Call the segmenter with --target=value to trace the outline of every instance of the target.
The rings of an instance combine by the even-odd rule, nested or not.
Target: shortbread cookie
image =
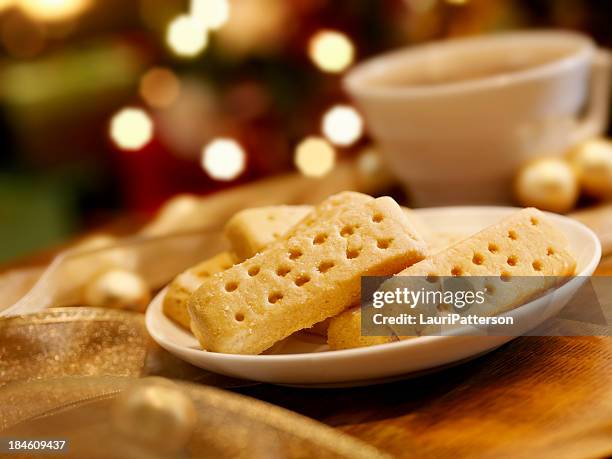
[[[312,211],[313,206],[271,206],[243,210],[234,215],[225,226],[225,234],[232,246],[233,250],[241,261],[252,257],[262,249],[280,237]]]
[[[426,240],[427,241],[430,254],[434,254],[441,251],[446,249],[451,246],[469,237],[469,234],[456,233],[448,232],[429,232]]]
[[[250,257],[283,234],[295,223],[300,220],[314,208],[310,206],[274,206],[268,207],[249,209],[238,213],[226,226],[226,233],[235,250],[240,254],[225,252],[204,261],[182,273],[171,282],[164,299],[163,311],[166,315],[185,328],[190,329],[190,319],[187,310],[187,305],[189,298],[207,277],[215,273],[223,271],[236,263]]]
[[[232,246],[234,252],[239,260],[245,260],[252,257],[264,247],[285,234],[291,228],[313,210],[313,206],[274,206],[246,209],[235,214],[228,222],[225,227],[225,234]],[[410,209],[402,207],[407,217],[421,236],[427,240],[429,233],[428,228],[416,214]]]
[[[337,315],[359,299],[361,275],[390,275],[424,258],[426,246],[395,201],[387,197],[376,199],[359,193],[345,192],[331,197],[320,205],[286,235],[252,258],[206,280],[192,297],[189,304],[192,330],[204,349],[224,353],[258,354],[294,332],[311,326],[329,317]]]
[[[208,259],[189,269],[178,276],[170,283],[163,302],[163,310],[164,314],[188,330],[190,329],[190,318],[187,309],[187,305],[190,297],[204,281],[207,278],[218,272],[224,271],[234,265],[235,261],[234,255],[228,252],[223,252],[212,258]]]
[[[287,232],[289,225],[300,220],[313,210],[313,206],[269,206],[244,210],[235,215],[226,226],[226,234],[233,246],[234,254],[224,253],[204,261],[181,274],[171,282],[164,299],[163,311],[166,315],[185,328],[190,330],[190,318],[186,309],[189,298],[206,278],[217,272],[223,271],[237,262],[249,258],[262,249],[268,244]],[[426,232],[426,227],[416,214],[409,209],[402,207],[407,217],[421,235]],[[322,336],[327,336],[328,320],[318,324],[306,331]]]
[[[470,309],[470,313],[482,315],[497,315],[515,308],[557,284],[560,278],[573,275],[577,264],[568,250],[568,242],[563,233],[550,224],[543,213],[534,208],[527,208],[512,215],[474,235],[427,259],[420,266],[405,270],[398,275],[413,276],[479,276],[472,281],[474,288],[488,291],[487,299],[483,305],[473,305]]]
[[[568,244],[564,234],[550,224],[542,212],[534,208],[527,208],[512,215],[468,238],[463,240],[409,268],[401,272],[397,276],[494,276],[501,277],[500,281],[511,281],[512,277],[525,276],[539,276],[543,277],[566,276],[574,274],[576,263],[573,257],[567,250]],[[520,300],[523,294],[520,290],[516,292],[516,299]]]
[[[457,243],[400,272],[396,277],[384,283],[380,289],[391,289],[410,285],[399,276],[416,277],[414,283],[429,281],[436,282],[443,276],[477,276],[470,281],[475,289],[481,289],[487,292],[487,299],[483,305],[472,305],[469,313],[481,315],[497,315],[511,310],[557,284],[561,277],[574,274],[576,264],[572,256],[567,250],[567,241],[564,235],[549,223],[542,212],[529,207],[514,214],[472,236]],[[360,346],[363,341],[361,328],[352,327],[343,331],[341,338],[343,348]],[[345,313],[331,319],[329,338],[334,344],[340,340],[330,333],[352,320]],[[414,334],[421,334],[426,331],[416,325]],[[513,282],[513,277],[521,277]]]
[[[433,247],[440,247],[445,241],[450,240],[450,236],[448,237],[445,235],[440,238],[434,233],[427,226],[415,212],[408,208],[401,206],[407,218],[413,226],[415,230],[428,244],[428,251],[430,251],[434,240],[438,245]],[[324,337],[328,337],[328,331],[330,322],[334,318],[329,318],[314,325],[310,328],[304,330],[309,333]],[[377,337],[364,337],[364,343],[368,342],[369,344],[363,344],[363,346],[385,342]],[[351,323],[351,325],[357,325],[359,330],[360,322],[355,323]],[[339,327],[333,332],[335,333],[340,332]],[[335,341],[332,336],[332,341]]]
[[[361,332],[361,312],[359,307],[354,307],[331,319],[327,330],[328,344],[331,349],[336,350],[355,348],[387,343],[400,340],[400,338],[395,336],[364,336]]]

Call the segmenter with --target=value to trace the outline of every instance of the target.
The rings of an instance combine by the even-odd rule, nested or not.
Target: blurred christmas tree
[[[178,0],[0,0],[0,40],[5,53],[0,86],[4,116],[2,141],[3,167],[22,184],[48,176],[62,177],[62,188],[47,187],[40,193],[72,196],[61,212],[50,212],[45,221],[59,220],[49,227],[64,228],[61,221],[99,221],[113,209],[152,210],[171,195],[187,191],[204,193],[296,168],[305,174],[326,174],[338,158],[352,155],[367,145],[360,114],[348,103],[341,87],[342,74],[357,61],[392,48],[440,38],[527,26],[557,26],[585,30],[605,45],[612,42],[610,2],[567,0]],[[13,193],[15,203],[23,196],[20,187],[7,180],[4,195]],[[44,226],[38,227],[44,241],[65,235],[60,229],[43,238]]]

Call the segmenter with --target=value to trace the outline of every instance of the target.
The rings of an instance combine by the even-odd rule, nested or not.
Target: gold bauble
[[[357,171],[359,184],[366,189],[376,189],[383,188],[393,181],[391,174],[387,167],[383,164],[380,151],[377,146],[370,145],[362,150],[357,158]]]
[[[581,144],[570,153],[568,159],[576,169],[582,188],[586,194],[594,197],[603,198],[612,198],[612,142],[605,139],[600,138],[590,140]]]
[[[140,312],[144,311],[149,303],[151,298],[150,290],[141,276],[131,271],[119,269],[112,269],[104,272],[90,282],[85,288],[83,299],[87,306],[123,309],[127,309]]]
[[[153,451],[169,453],[179,451],[186,446],[197,424],[198,416],[196,409],[191,399],[181,391],[180,387],[168,380],[161,378],[146,378],[124,392],[115,400],[113,408],[113,425],[118,432],[129,440],[138,442],[144,447]]]
[[[578,180],[572,167],[562,159],[552,158],[545,158],[526,164],[519,172],[515,184],[515,191],[517,199],[525,206],[532,206],[544,210],[560,213],[565,213],[573,208],[578,198],[579,191]]]
[[[52,284],[55,291],[54,305],[74,305],[81,304],[83,300],[82,293],[85,287],[93,282],[100,274],[112,269],[135,270],[138,263],[137,254],[128,247],[121,247],[116,237],[105,234],[96,234],[82,240],[60,255],[61,259],[53,276]]]
[[[117,247],[118,241],[116,237],[105,234],[96,234],[82,240],[71,248],[65,257],[61,268],[61,276],[65,282],[69,282],[77,286],[86,283],[102,272],[112,268],[117,268],[131,270],[136,269],[137,263],[135,254],[127,248],[123,247]]]

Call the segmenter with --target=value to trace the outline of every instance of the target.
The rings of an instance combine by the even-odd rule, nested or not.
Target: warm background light
[[[0,0],[0,12],[12,7],[15,6],[17,0]]]
[[[354,61],[354,45],[346,35],[340,32],[327,30],[316,33],[311,39],[309,45],[309,56],[318,68],[324,71],[334,73],[342,72]]]
[[[168,26],[166,37],[167,43],[171,50],[177,55],[181,57],[194,57],[200,54],[206,47],[208,43],[208,39],[207,32],[201,22],[188,15],[181,15],[172,20]]]
[[[244,171],[246,160],[246,155],[242,147],[235,141],[231,139],[220,138],[213,141],[206,146],[202,153],[201,163],[203,168],[209,176],[216,180],[227,181],[233,180],[237,177]]]
[[[114,115],[111,120],[110,127],[110,136],[114,143],[121,149],[130,151],[139,150],[151,141],[153,134],[153,123],[150,117],[144,110],[135,108],[125,108]]]
[[[47,28],[46,24],[30,19],[29,17],[17,14],[8,14],[2,21],[0,33],[0,40],[5,49],[11,56],[28,59],[35,57],[43,51],[46,45],[46,40]]]
[[[207,29],[216,30],[223,26],[228,20],[230,13],[230,5],[228,0],[191,0],[191,7],[190,12],[192,17],[201,22]]]
[[[326,137],[333,143],[340,146],[349,146],[358,140],[361,136],[363,132],[363,122],[361,117],[357,111],[352,107],[347,105],[337,105],[328,110],[323,117],[322,124],[322,130]]]
[[[179,96],[180,90],[180,83],[178,78],[170,69],[159,67],[155,67],[146,72],[142,77],[140,82],[139,91],[142,98],[151,106],[157,108],[164,108],[173,104]]]
[[[36,20],[47,21],[58,21],[71,19],[83,13],[90,5],[90,0],[17,0],[17,4],[19,5],[26,15]]]
[[[303,175],[314,177],[321,177],[327,174],[333,169],[335,162],[335,150],[325,139],[318,137],[309,137],[300,142],[296,149],[294,161],[296,166]]]
[[[346,2],[323,0],[0,0],[0,95],[2,140],[0,194],[1,234],[13,242],[0,249],[0,263],[76,235],[73,230],[112,220],[114,214],[151,214],[176,194],[192,193],[203,196],[245,185],[249,187],[285,174],[322,186],[339,174],[355,175],[349,182],[364,190],[383,190],[399,180],[384,159],[378,137],[369,135],[371,118],[346,93],[343,83],[357,63],[399,47],[414,48],[435,41],[488,35],[510,30],[529,30],[539,24],[582,31],[603,45],[612,43],[612,30],[601,18],[612,17],[612,2],[566,1],[572,8],[551,7],[563,2],[491,0],[403,0]],[[551,149],[532,153],[560,158],[571,165],[578,179],[579,207],[612,202],[612,144],[602,149],[582,142],[565,151]],[[531,195],[556,187],[556,195],[567,192],[570,174],[561,166],[551,171],[547,169],[526,176]],[[58,170],[78,170],[79,174],[69,174],[57,185]],[[220,146],[210,141],[232,139],[234,149]],[[384,84],[400,86],[411,83],[392,77]],[[502,158],[504,152],[490,149],[492,161]],[[325,177],[317,179],[306,178],[305,174]]]

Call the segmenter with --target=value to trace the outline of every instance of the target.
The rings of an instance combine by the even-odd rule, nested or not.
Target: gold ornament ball
[[[137,262],[136,255],[126,247],[117,247],[118,241],[116,237],[105,234],[96,234],[84,239],[74,246],[69,249],[69,255],[64,260],[60,267],[62,279],[68,284],[78,286],[86,284],[102,272],[112,268],[119,268],[129,270],[135,269]]]
[[[591,196],[599,198],[612,198],[612,142],[608,140],[599,138],[587,141],[580,145],[570,153],[569,159],[576,170],[582,187],[585,193]]]
[[[368,146],[361,151],[357,159],[357,170],[359,183],[366,188],[372,188],[383,187],[392,181],[391,173],[382,161],[379,149],[375,146]]]
[[[151,294],[147,285],[140,275],[134,272],[120,269],[112,269],[102,273],[102,274],[95,278],[86,286],[84,294],[84,302],[88,306],[131,310],[141,312],[145,310],[151,299]]]
[[[112,419],[115,429],[130,440],[137,441],[145,447],[156,451],[175,452],[185,448],[197,424],[198,416],[196,409],[191,399],[181,391],[180,387],[170,381],[159,378],[147,378],[124,392],[116,399],[113,406]]]
[[[515,184],[515,191],[517,199],[524,205],[559,213],[565,213],[574,207],[579,195],[579,186],[575,171],[568,163],[561,159],[553,158],[546,158],[529,163],[519,171]]]

